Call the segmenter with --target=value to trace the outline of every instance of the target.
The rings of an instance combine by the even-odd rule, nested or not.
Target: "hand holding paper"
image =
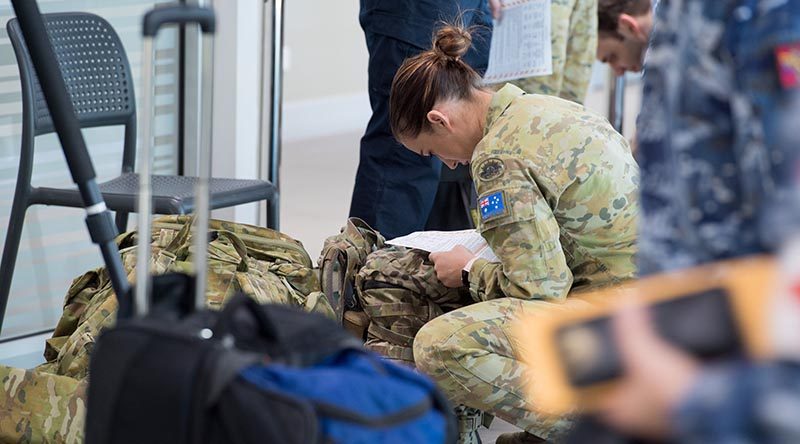
[[[434,264],[434,268],[438,278],[447,288],[457,288],[463,286],[462,277],[462,271],[467,264],[474,258],[474,254],[464,246],[459,245],[449,251],[443,252],[435,252],[430,254],[430,259]]]
[[[465,247],[478,257],[485,259],[491,262],[501,262],[480,234],[476,231],[472,229],[457,231],[422,231],[413,233],[387,241],[386,243],[392,245],[418,249],[430,252],[444,252],[452,250],[456,246],[461,245]]]

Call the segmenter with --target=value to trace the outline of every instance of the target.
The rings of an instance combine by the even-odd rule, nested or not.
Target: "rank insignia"
[[[483,161],[478,167],[479,175],[480,180],[489,181],[495,179],[499,177],[503,174],[504,170],[504,165],[502,161],[494,158]]]
[[[775,49],[776,58],[778,73],[781,85],[785,89],[797,88],[800,84],[800,42],[778,45]]]

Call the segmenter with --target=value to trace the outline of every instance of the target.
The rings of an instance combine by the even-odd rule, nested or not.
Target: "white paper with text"
[[[429,252],[440,252],[452,250],[455,246],[460,245],[464,246],[478,256],[491,262],[500,262],[498,257],[494,253],[488,245],[485,240],[476,230],[468,229],[469,230],[451,231],[425,231],[415,232],[408,235],[389,240],[385,243],[392,245],[418,249]]]
[[[503,0],[502,15],[500,22],[495,21],[492,33],[488,67],[483,80],[487,85],[528,77],[549,75],[553,73],[552,62],[551,23],[551,0]]]

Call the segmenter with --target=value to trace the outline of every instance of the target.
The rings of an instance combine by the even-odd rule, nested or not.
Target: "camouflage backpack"
[[[32,370],[24,370],[0,366],[0,379],[3,389],[0,393],[0,442],[82,442],[85,407],[85,390],[90,355],[95,339],[101,331],[114,323],[117,303],[107,275],[102,267],[88,272],[74,280],[66,295],[63,313],[51,338],[46,341],[45,356],[47,362]],[[221,221],[210,221],[208,308],[219,308],[240,290],[259,302],[292,305],[333,318],[334,311],[322,292],[310,258],[301,243],[281,233],[264,228]],[[192,259],[191,216],[167,216],[153,221],[152,234],[153,257],[151,266],[157,274],[167,271],[190,271]],[[137,235],[134,231],[122,234],[116,239],[129,280],[133,281]]]
[[[447,288],[437,279],[433,264],[429,261],[427,252],[399,247],[390,247],[371,253],[356,277],[355,289],[368,321],[366,347],[392,360],[413,366],[413,341],[416,334],[426,322],[444,313],[464,306],[473,302],[467,288]]]
[[[368,255],[375,250],[383,248],[385,240],[383,236],[359,218],[351,217],[337,235],[326,238],[319,260],[320,276],[322,290],[332,305],[338,321],[357,336],[363,338],[363,334],[366,327],[366,320],[357,300],[354,295],[353,287],[356,275],[365,262]]]

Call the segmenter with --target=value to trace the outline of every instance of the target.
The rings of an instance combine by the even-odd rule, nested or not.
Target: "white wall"
[[[287,0],[285,8],[285,45],[290,55],[288,62],[285,81],[286,102],[290,103],[301,100],[366,92],[367,78],[367,52],[363,33],[358,22],[358,1]]]
[[[293,0],[286,3],[285,46],[286,50],[285,71],[284,129],[283,133],[285,141],[294,141],[322,137],[328,135],[363,131],[371,114],[367,92],[367,63],[368,57],[364,36],[358,21],[358,1],[345,1]]]

